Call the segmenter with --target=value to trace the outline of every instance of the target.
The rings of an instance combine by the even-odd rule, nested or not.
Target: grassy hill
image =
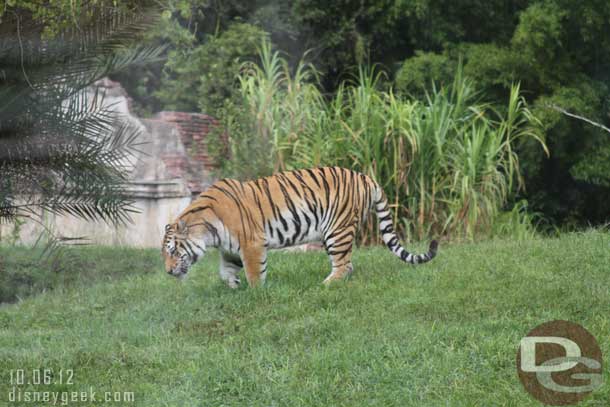
[[[225,288],[217,276],[218,256],[214,253],[197,265],[183,283],[164,274],[158,251],[103,248],[78,249],[70,266],[36,286],[40,271],[20,278],[11,259],[28,257],[27,249],[0,248],[0,270],[4,283],[26,280],[28,293],[43,292],[0,307],[0,405],[35,405],[9,401],[11,370],[24,369],[27,381],[35,369],[53,369],[53,384],[20,386],[21,391],[97,391],[95,403],[71,402],[67,405],[120,405],[101,401],[107,390],[111,397],[133,395],[135,401],[123,405],[153,406],[352,406],[356,405],[387,406],[539,406],[523,389],[516,374],[515,359],[519,340],[537,324],[558,318],[580,323],[596,337],[607,360],[610,354],[610,234],[598,231],[521,242],[501,241],[443,246],[434,262],[417,267],[406,266],[384,248],[358,249],[354,257],[355,272],[350,280],[327,288],[320,285],[330,268],[324,253],[272,253],[266,287],[258,290]],[[604,367],[605,385],[580,405],[605,407],[610,401],[610,377],[607,361]],[[73,370],[72,384],[64,383],[69,370]],[[424,250],[424,244],[408,248]],[[61,368],[64,384],[58,384]]]

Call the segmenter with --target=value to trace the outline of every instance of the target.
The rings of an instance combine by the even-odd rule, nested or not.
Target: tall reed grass
[[[326,99],[319,89],[317,74],[313,66],[301,62],[292,73],[284,58],[266,43],[260,48],[260,64],[246,63],[239,76],[240,98],[223,119],[229,134],[230,160],[225,160],[224,168],[228,175],[244,178],[267,175],[277,171],[328,165],[348,167],[372,176],[384,188],[393,209],[395,226],[408,239],[423,239],[433,236],[444,236],[451,239],[473,239],[494,235],[494,223],[512,195],[522,184],[515,146],[520,139],[535,138],[546,151],[539,129],[539,123],[528,108],[517,84],[511,88],[506,106],[492,106],[483,102],[473,83],[458,70],[452,85],[442,88],[433,87],[424,100],[414,100],[380,89],[381,73],[361,66],[353,80],[344,82],[331,99]],[[372,221],[362,230],[361,241],[366,243],[379,240],[377,229]],[[517,217],[529,221],[528,217]]]

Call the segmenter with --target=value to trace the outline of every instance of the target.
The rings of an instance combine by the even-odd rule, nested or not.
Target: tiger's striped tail
[[[379,220],[379,227],[382,234],[382,238],[387,247],[398,257],[406,263],[415,264],[425,263],[433,259],[436,255],[438,247],[438,243],[435,239],[430,242],[429,248],[427,253],[417,254],[413,254],[407,251],[401,244],[395,232],[386,196],[381,187],[377,186],[376,196],[374,204],[376,214]]]

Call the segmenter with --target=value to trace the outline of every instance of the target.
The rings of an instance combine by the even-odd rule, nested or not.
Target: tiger
[[[243,182],[233,179],[222,179],[212,184],[187,206],[173,222],[165,226],[162,250],[166,273],[183,279],[193,264],[203,257],[211,246],[220,250],[220,277],[231,289],[240,286],[239,271],[244,267],[248,286],[253,287],[265,282],[267,271],[267,250],[315,242],[322,243],[330,259],[331,271],[322,283],[327,284],[353,274],[352,251],[356,234],[369,212],[375,210],[384,244],[401,260],[414,265],[428,262],[436,256],[438,245],[436,240],[431,240],[427,253],[413,254],[403,248],[395,232],[387,199],[381,187],[369,176],[342,167],[324,167],[283,172],[271,176]]]

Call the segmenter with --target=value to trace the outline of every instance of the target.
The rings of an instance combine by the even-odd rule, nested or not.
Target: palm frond
[[[13,26],[15,35],[0,37],[0,145],[0,221],[11,221],[18,217],[40,216],[41,211],[112,223],[127,223],[135,209],[133,202],[126,196],[127,176],[138,151],[141,128],[128,121],[104,100],[104,95],[90,86],[110,73],[129,66],[151,62],[161,57],[164,48],[134,45],[134,39],[153,24],[158,14],[154,12],[129,14],[112,9],[93,9],[94,24],[69,30],[48,41],[40,35],[40,27],[23,21],[17,13],[2,23]]]

